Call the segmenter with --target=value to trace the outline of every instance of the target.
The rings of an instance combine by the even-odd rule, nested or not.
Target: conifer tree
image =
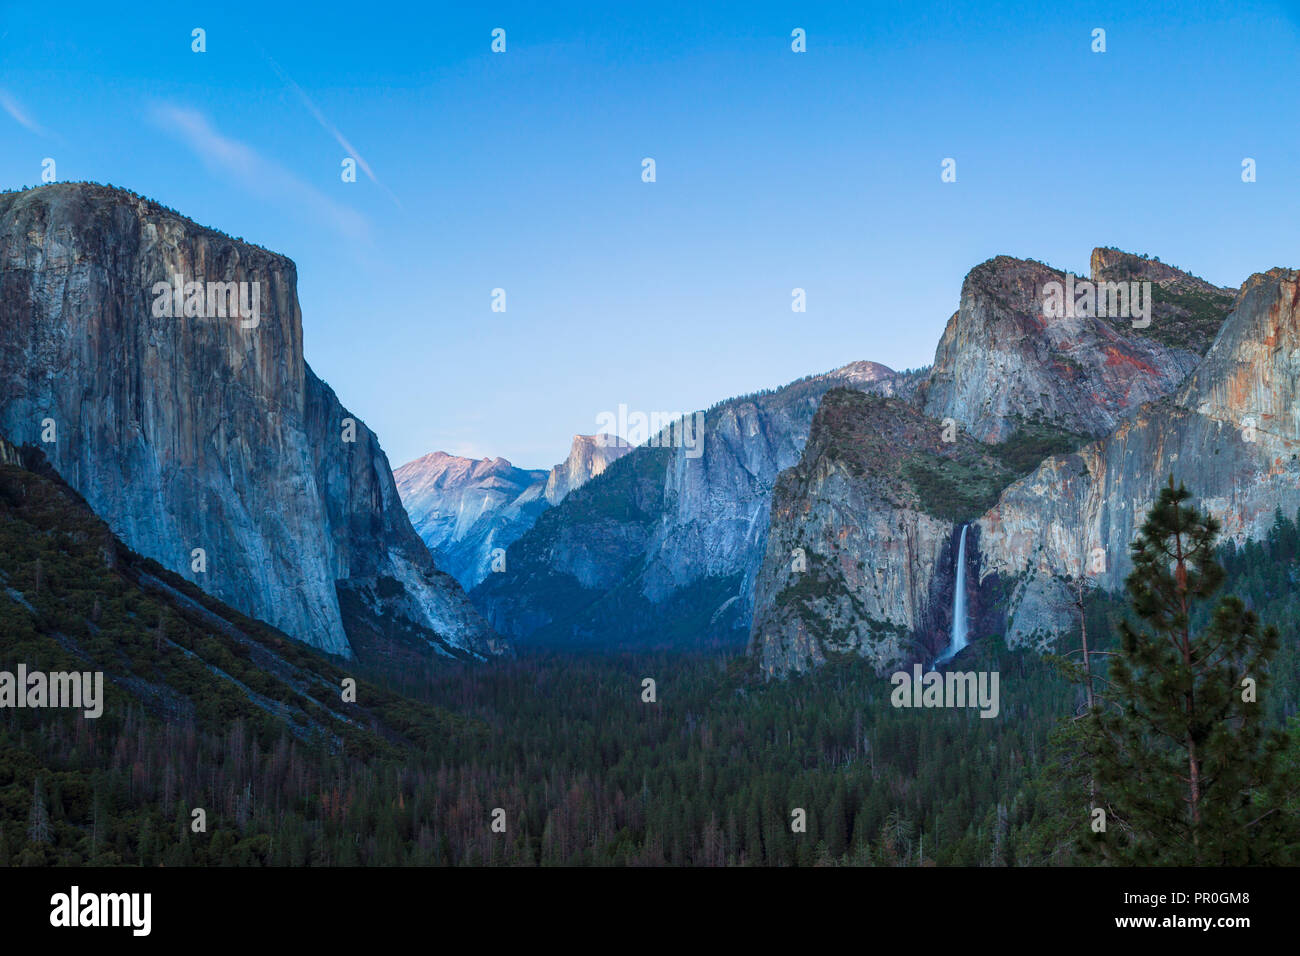
[[[1137,624],[1120,622],[1121,646],[1109,669],[1108,706],[1099,707],[1092,721],[1094,764],[1107,829],[1089,837],[1113,862],[1165,865],[1237,865],[1286,862],[1294,841],[1294,817],[1284,812],[1284,786],[1278,756],[1286,743],[1282,730],[1266,731],[1259,697],[1268,691],[1269,663],[1278,646],[1278,636],[1235,596],[1223,596],[1210,611],[1208,605],[1225,576],[1214,555],[1219,522],[1185,503],[1191,494],[1171,477],[1131,547],[1134,569],[1125,583]]]

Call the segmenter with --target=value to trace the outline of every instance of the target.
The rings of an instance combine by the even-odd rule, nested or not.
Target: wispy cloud
[[[376,177],[370,165],[359,152],[328,119],[304,91],[270,56],[263,54],[275,72],[297,95],[319,125],[329,133],[350,157],[354,159],[370,180],[386,192],[389,196],[400,208],[401,204],[396,195]]]
[[[16,99],[6,90],[0,88],[0,106],[8,115],[25,128],[38,135],[45,136],[50,135],[48,131],[34,120],[30,116]]]
[[[172,105],[154,107],[152,118],[157,124],[182,140],[209,169],[231,176],[250,193],[305,210],[348,236],[364,240],[369,238],[369,222],[357,212],[333,200],[246,144],[219,132],[205,115],[196,110]]]

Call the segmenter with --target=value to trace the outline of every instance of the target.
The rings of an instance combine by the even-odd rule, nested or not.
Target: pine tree
[[[1269,687],[1269,662],[1278,647],[1278,636],[1235,596],[1223,596],[1208,615],[1203,610],[1221,585],[1225,572],[1213,557],[1219,522],[1185,503],[1191,494],[1180,484],[1175,490],[1172,475],[1131,547],[1134,569],[1125,584],[1138,625],[1120,621],[1121,647],[1110,666],[1108,701],[1090,720],[1099,799],[1106,812],[1106,830],[1090,837],[1115,862],[1167,865],[1236,865],[1285,862],[1294,839],[1285,832],[1295,818],[1285,813],[1278,754],[1286,743],[1282,730],[1265,731],[1263,711],[1255,699]]]

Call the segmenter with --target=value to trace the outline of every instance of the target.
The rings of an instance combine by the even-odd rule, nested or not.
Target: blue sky
[[[1083,273],[1096,244],[1149,253],[1225,285],[1276,265],[1299,266],[1300,129],[1294,121],[1300,25],[1293,3],[993,3],[752,4],[692,4],[305,5],[297,11],[260,4],[5,5],[0,20],[0,185],[36,185],[45,156],[56,159],[58,178],[126,185],[207,224],[289,255],[298,264],[307,361],[380,436],[394,466],[433,449],[543,467],[563,459],[572,434],[594,431],[598,413],[618,408],[685,411],[864,358],[900,368],[928,364],[969,268],[997,253],[1031,257]],[[340,181],[341,161],[351,153],[366,163],[355,184]],[[957,183],[940,182],[943,158],[957,159]],[[792,288],[806,289],[808,312],[791,313]],[[1257,160],[1258,182],[1241,182],[1242,158]],[[206,29],[207,53],[191,52],[192,28]],[[657,182],[641,182],[642,157],[655,158]],[[806,30],[808,52],[792,53],[790,31]],[[1090,51],[1093,28],[1106,29],[1107,53]],[[490,52],[493,28],[506,29],[506,53]],[[492,289],[506,289],[507,312],[491,312]]]

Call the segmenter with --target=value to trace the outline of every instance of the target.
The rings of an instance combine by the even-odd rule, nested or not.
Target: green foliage
[[[259,777],[274,808],[310,814],[320,786],[367,771],[365,761],[397,761],[410,747],[460,738],[480,739],[482,725],[361,681],[358,705],[341,704],[340,686],[348,672],[271,628],[237,613],[170,572],[122,547],[70,489],[51,476],[0,465],[0,670],[101,671],[104,675],[104,713],[97,720],[63,709],[6,709],[0,722],[0,856],[24,865],[169,861],[162,834],[181,835],[187,846],[174,859],[192,862],[263,861],[256,843],[234,842],[231,858],[207,851],[209,835],[187,836],[167,818],[185,808],[205,807],[217,834],[244,811],[228,796],[247,784],[246,775],[264,756],[272,760],[273,782]]]
[[[1011,435],[1002,443],[992,446],[992,452],[1016,475],[1028,474],[1047,458],[1056,455],[1066,454],[1076,450],[1088,441],[1087,436],[1077,434],[1043,421],[1021,421]]]
[[[555,507],[542,513],[535,527],[548,527],[553,522],[562,520],[574,523],[593,521],[652,521],[658,517],[662,497],[663,475],[674,455],[673,449],[647,446],[637,448],[610,464],[598,478],[581,486],[565,498],[566,513]],[[536,536],[530,533],[521,538],[520,542],[531,543]]]
[[[1000,673],[1001,716],[987,721],[968,710],[894,709],[890,683],[861,660],[843,659],[790,681],[762,683],[745,657],[733,653],[529,654],[484,666],[458,662],[397,670],[341,665],[222,605],[192,585],[120,548],[99,521],[55,483],[12,468],[0,468],[0,670],[20,662],[46,670],[103,668],[108,674],[106,714],[93,722],[62,710],[0,712],[0,865],[198,865],[1009,865],[1080,862],[1071,836],[1087,826],[1089,767],[1081,740],[1080,696],[1046,659],[986,636],[962,653],[961,667]],[[1270,725],[1295,716],[1296,603],[1300,529],[1280,516],[1267,540],[1225,553],[1228,586],[1284,624],[1287,648],[1271,661],[1272,689],[1260,699]],[[1090,642],[1112,649],[1121,606],[1103,594],[1088,603]],[[1262,811],[1293,822],[1300,813],[1296,795],[1254,793]],[[359,678],[359,704],[341,705],[338,684],[348,674]],[[506,809],[508,833],[493,835],[487,824],[492,807]],[[793,808],[807,810],[807,833],[790,832]],[[207,832],[191,832],[191,811],[207,810]],[[1294,734],[1279,768],[1300,766]],[[640,699],[645,676],[657,681],[657,703]]]
[[[995,504],[1001,491],[1013,477],[1009,472],[981,459],[964,461],[925,453],[914,453],[904,463],[904,474],[918,495],[923,510],[937,517],[957,523],[965,523],[977,517]]]
[[[1021,420],[1012,434],[1002,443],[991,445],[967,441],[956,454],[942,456],[927,452],[914,452],[904,462],[904,473],[919,497],[924,511],[957,524],[972,521],[996,504],[1001,493],[1012,481],[1031,472],[1046,458],[1076,450],[1088,441],[1086,437],[1039,420]]]
[[[1196,628],[1192,608],[1209,602],[1222,585],[1226,574],[1214,555],[1218,521],[1185,504],[1191,495],[1170,478],[1132,547],[1134,568],[1126,583],[1136,622],[1120,621],[1120,650],[1109,666],[1107,701],[1084,719],[1090,726],[1097,784],[1109,818],[1108,829],[1092,840],[1107,857],[1118,862],[1169,865],[1235,865],[1288,862],[1300,839],[1294,818],[1278,809],[1292,783],[1279,775],[1277,765],[1291,744],[1279,728],[1268,729],[1263,709],[1244,686],[1253,680],[1256,694],[1267,695],[1271,683],[1270,664],[1279,644],[1276,628],[1263,626],[1237,595],[1223,596],[1213,608],[1207,625]]]
[[[1155,339],[1163,344],[1204,354],[1213,342],[1233,304],[1233,295],[1194,289],[1180,290],[1153,284],[1152,295],[1154,305],[1152,323],[1140,333]]]

